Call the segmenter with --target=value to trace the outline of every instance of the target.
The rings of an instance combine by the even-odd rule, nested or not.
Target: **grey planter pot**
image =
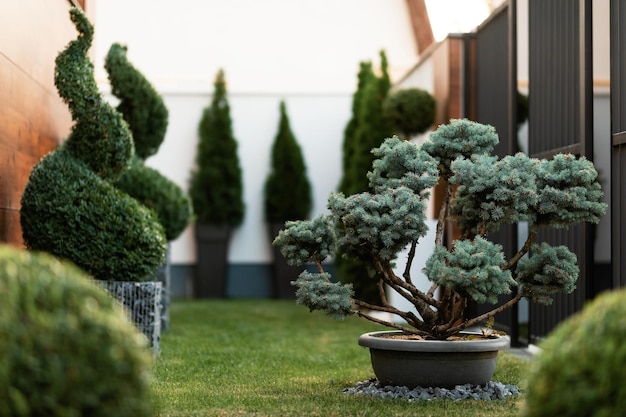
[[[160,344],[161,322],[160,316],[161,308],[161,282],[154,281],[140,282],[114,281],[104,281],[96,280],[97,284],[104,289],[124,307],[128,314],[129,318],[134,324],[146,337],[152,349],[153,355],[158,355],[160,351]]]
[[[495,372],[497,356],[499,351],[510,347],[510,337],[502,336],[492,339],[460,341],[414,340],[391,339],[380,336],[385,334],[402,333],[398,331],[383,331],[367,333],[360,336],[358,344],[369,348],[373,370],[380,383],[384,385],[415,387],[437,387],[450,389],[462,384],[482,385],[488,382]]]
[[[196,224],[196,237],[197,263],[194,281],[193,294],[195,298],[225,298],[226,296],[228,265],[228,246],[230,238],[231,226],[218,226],[206,224]]]

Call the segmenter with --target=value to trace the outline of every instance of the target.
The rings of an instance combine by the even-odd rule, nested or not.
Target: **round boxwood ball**
[[[425,132],[434,122],[435,118],[436,104],[434,97],[426,91],[418,88],[407,88],[398,90],[391,93],[387,96],[383,104],[383,111],[385,116],[390,122],[394,128],[407,137]]]
[[[541,345],[543,350],[534,360],[527,381],[525,410],[524,415],[528,417],[550,416],[587,417],[603,417],[622,415],[626,409],[626,385],[624,381],[624,371],[626,364],[626,291],[622,290],[603,294],[586,306],[582,312],[570,318],[557,327]]]
[[[60,417],[91,416],[124,417],[151,416],[153,410],[149,376],[152,358],[145,339],[128,320],[121,307],[103,290],[97,287],[86,274],[72,264],[62,262],[46,254],[0,246],[0,392],[0,416],[47,416]]]

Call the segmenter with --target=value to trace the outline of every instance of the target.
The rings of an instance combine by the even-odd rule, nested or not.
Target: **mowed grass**
[[[358,336],[365,332],[384,328],[354,317],[341,321],[336,321],[319,312],[313,313],[291,301],[261,300],[209,300],[205,301],[174,301],[170,309],[171,328],[161,336],[161,355],[156,360],[154,370],[154,387],[159,416],[390,416],[516,416],[523,401],[518,398],[499,401],[436,401],[413,403],[402,400],[384,400],[343,394],[342,389],[373,377],[368,350],[357,345]],[[526,360],[501,352],[494,381],[519,385]]]

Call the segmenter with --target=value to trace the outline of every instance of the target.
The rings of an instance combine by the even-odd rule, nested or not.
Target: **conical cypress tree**
[[[306,166],[301,149],[291,129],[285,103],[281,100],[280,107],[280,119],[278,131],[272,146],[271,163],[271,171],[265,183],[265,194],[264,207],[266,220],[271,223],[283,223],[288,220],[299,220],[308,218],[312,206],[311,187],[306,174]]]
[[[237,152],[237,143],[233,134],[225,78],[223,70],[219,70],[214,85],[215,89],[211,105],[204,110],[199,127],[199,139],[196,168],[192,173],[190,185],[190,194],[198,223],[207,224],[237,226],[243,221],[245,206],[243,200],[243,190],[242,173]]]
[[[362,63],[359,72],[359,87],[353,98],[353,118],[346,127],[344,139],[344,171],[340,189],[347,196],[366,191],[370,188],[367,173],[371,168],[374,157],[371,152],[372,148],[379,147],[387,137],[391,136],[392,128],[383,113],[383,103],[391,87],[391,82],[388,73],[388,64],[385,52],[381,50],[381,76],[377,77],[373,72],[369,63]],[[380,301],[379,292],[376,284],[377,280],[372,277],[375,273],[373,266],[344,257],[340,254],[334,258],[338,279],[343,282],[352,284],[357,297],[374,303]]]
[[[348,174],[351,170],[351,164],[354,156],[355,150],[356,133],[360,119],[359,114],[363,95],[363,91],[370,78],[374,77],[371,62],[361,62],[358,74],[358,80],[357,89],[353,96],[352,105],[352,116],[347,125],[344,131],[344,139],[342,148],[343,152],[342,159],[342,163],[343,175],[339,187],[339,191],[347,195],[351,194],[350,190],[351,186],[351,178]]]
[[[391,136],[392,130],[390,123],[384,116],[383,109],[383,103],[391,87],[386,56],[383,50],[380,54],[381,60],[381,77],[376,77],[373,73],[365,79],[365,83],[359,105],[358,114],[358,121],[354,135],[355,135],[353,153],[347,174],[350,178],[347,196],[369,190],[369,181],[366,174],[371,168],[374,157],[370,150],[381,145],[386,138]]]
[[[184,190],[154,169],[145,165],[145,159],[156,154],[165,137],[168,123],[168,111],[161,97],[146,78],[127,59],[126,48],[118,44],[113,44],[110,48],[105,60],[105,65],[114,95],[120,99],[117,109],[128,123],[131,130],[135,147],[135,156],[129,168],[114,185],[155,211],[164,229],[168,240],[174,240],[181,234],[188,224],[192,215],[191,200]]]

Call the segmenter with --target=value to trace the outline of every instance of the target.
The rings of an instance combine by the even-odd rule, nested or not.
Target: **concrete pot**
[[[494,374],[498,352],[510,347],[510,338],[506,336],[498,336],[492,339],[485,339],[454,341],[424,340],[409,340],[388,338],[383,336],[393,334],[402,334],[401,330],[365,333],[359,337],[359,345],[369,348],[373,370],[380,383],[384,385],[415,387],[437,387],[450,389],[462,384],[483,385],[489,381]]]

